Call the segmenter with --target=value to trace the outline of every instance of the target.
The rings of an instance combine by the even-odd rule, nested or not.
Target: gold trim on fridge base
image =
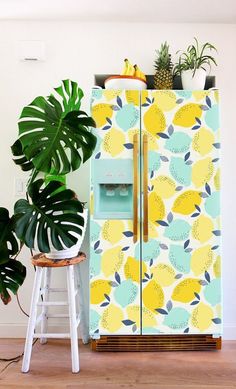
[[[147,134],[143,135],[143,241],[146,242],[148,241],[148,139]]]
[[[133,135],[133,242],[135,243],[137,242],[138,234],[138,134]]]

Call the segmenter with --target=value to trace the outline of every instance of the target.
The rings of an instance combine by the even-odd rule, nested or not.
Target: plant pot
[[[197,69],[193,77],[193,70],[186,70],[181,72],[181,78],[183,89],[188,90],[204,90],[206,79],[206,72],[204,69],[201,68]]]
[[[83,215],[84,219],[84,225],[85,226],[81,227],[82,232],[82,235],[77,234],[74,232],[72,232],[73,235],[78,238],[78,239],[77,243],[69,248],[66,248],[62,250],[57,251],[52,247],[51,251],[45,255],[47,258],[56,260],[60,260],[66,258],[72,258],[77,256],[81,246],[82,245],[86,229],[88,217],[88,210],[84,209]]]

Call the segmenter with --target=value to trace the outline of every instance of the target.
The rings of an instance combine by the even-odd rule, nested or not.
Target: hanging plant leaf
[[[18,289],[23,283],[25,279],[26,275],[26,268],[22,263],[17,260],[13,259],[11,259],[7,262],[2,264],[0,264],[0,295],[1,299],[6,306],[11,300],[11,297],[9,293],[10,290],[13,294],[17,294]]]
[[[32,162],[37,171],[42,171],[46,173],[54,172],[54,174],[66,174],[79,168],[81,161],[85,162],[90,158],[96,146],[97,138],[91,132],[90,127],[96,127],[95,121],[84,112],[80,110],[81,100],[84,94],[75,82],[68,80],[64,80],[61,86],[54,89],[60,96],[59,101],[52,95],[45,98],[40,96],[35,99],[27,106],[23,108],[18,124],[19,128],[19,139],[22,145],[23,152],[27,160]],[[65,153],[65,148],[68,149],[69,153]]]
[[[18,241],[17,240],[14,231],[14,227],[16,220],[16,219],[13,215],[10,219],[8,210],[6,208],[0,207],[0,264],[4,264],[10,260],[12,256],[16,255],[19,249]]]
[[[39,179],[31,184],[28,189],[28,193],[31,200],[21,199],[17,201],[14,208],[14,212],[17,217],[15,230],[17,237],[25,243],[27,247],[34,248],[36,244],[41,252],[46,253],[50,252],[49,237],[53,247],[57,250],[61,250],[66,247],[70,247],[76,243],[77,239],[72,233],[81,234],[82,232],[80,227],[84,225],[84,220],[82,215],[83,209],[81,202],[77,200],[73,191],[68,189],[64,189],[58,193],[54,193],[63,185],[57,181],[50,181],[43,189],[44,179]]]
[[[13,160],[15,164],[20,166],[23,172],[24,171],[28,171],[33,169],[34,167],[32,160],[30,161],[27,159],[23,152],[22,144],[21,143],[19,139],[15,141],[15,143],[11,146],[11,150],[14,157]]]

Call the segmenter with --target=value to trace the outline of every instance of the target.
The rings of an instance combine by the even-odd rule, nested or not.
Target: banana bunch
[[[145,81],[146,81],[146,77],[144,73],[139,69],[138,65],[135,65],[133,66],[128,59],[125,59],[124,61],[124,65],[123,69],[121,73],[121,75],[132,76],[140,78]]]

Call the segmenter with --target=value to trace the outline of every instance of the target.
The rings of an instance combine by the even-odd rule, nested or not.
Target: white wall
[[[12,162],[9,147],[17,137],[17,119],[23,106],[39,94],[46,95],[65,78],[76,80],[85,92],[84,108],[88,109],[89,97],[94,73],[119,73],[124,58],[128,57],[132,62],[137,62],[146,73],[153,73],[154,50],[165,40],[169,41],[173,53],[189,44],[195,35],[202,41],[210,41],[218,47],[219,55],[219,67],[214,71],[217,76],[217,85],[221,91],[222,135],[222,180],[223,186],[222,197],[223,242],[224,294],[224,316],[225,338],[236,339],[236,306],[235,302],[236,288],[235,276],[236,272],[236,260],[234,254],[236,250],[235,223],[236,213],[235,190],[236,192],[235,155],[236,133],[235,129],[236,83],[235,73],[236,54],[234,44],[236,36],[236,25],[192,24],[108,24],[65,22],[9,22],[0,22],[0,108],[1,112],[0,137],[0,205],[12,209],[16,198],[14,194],[14,178],[24,175]],[[5,307],[0,302],[0,337],[17,337],[24,336],[26,319],[19,310],[15,300]],[[19,62],[16,53],[19,40],[44,40],[46,45],[46,61],[41,63]],[[88,201],[89,191],[89,170],[87,165],[69,177],[69,182],[77,192],[83,201]],[[28,312],[34,272],[30,263],[30,254],[26,249],[21,256],[27,267],[28,273],[24,286],[20,290],[19,295],[24,309]],[[82,267],[84,287],[88,297],[88,263],[83,263]],[[60,283],[63,276],[59,269],[56,283]],[[88,251],[87,240],[83,250]]]

